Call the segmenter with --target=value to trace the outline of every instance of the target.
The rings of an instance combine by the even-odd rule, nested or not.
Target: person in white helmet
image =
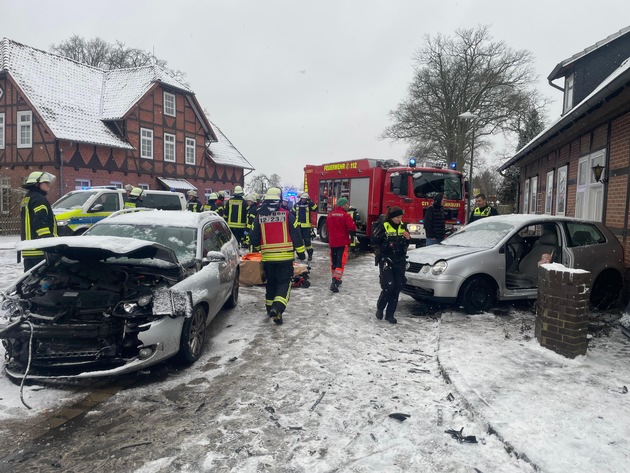
[[[142,203],[143,195],[143,189],[139,187],[134,187],[130,193],[128,198],[125,202],[124,207],[125,209],[143,207]]]
[[[30,173],[22,187],[29,190],[21,202],[21,240],[33,240],[58,236],[56,221],[51,207],[46,197],[52,183],[56,177],[51,174],[41,171],[35,171]],[[21,253],[23,260],[24,270],[28,271],[40,262],[44,260],[44,252],[41,250],[34,250],[24,249]]]
[[[193,212],[203,212],[204,207],[203,203],[199,201],[197,192],[194,190],[188,190],[187,193],[188,199],[187,206],[187,210]]]
[[[258,212],[251,235],[251,243],[255,250],[261,252],[262,256],[263,269],[266,279],[266,293],[265,302],[267,313],[277,325],[281,325],[283,321],[282,316],[288,303],[291,289],[291,280],[293,273],[294,252],[297,252],[298,258],[303,261],[306,257],[305,250],[300,231],[292,214],[281,207],[282,195],[281,189],[271,187],[266,193],[263,204]]]
[[[300,194],[300,200],[295,204],[291,210],[295,217],[301,230],[302,236],[308,256],[308,261],[311,261],[313,256],[313,248],[311,238],[311,231],[312,227],[311,218],[311,212],[317,212],[318,207],[317,204],[313,203],[308,193],[304,192]]]
[[[247,211],[243,197],[244,193],[241,186],[235,186],[233,195],[227,203],[226,210],[226,216],[225,218],[229,227],[239,243],[239,244],[243,244],[244,238],[246,233],[247,217]]]

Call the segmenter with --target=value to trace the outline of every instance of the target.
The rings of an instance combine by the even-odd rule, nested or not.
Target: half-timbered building
[[[244,175],[253,167],[219,129],[208,120],[194,92],[185,84],[157,65],[117,70],[103,70],[21,44],[5,38],[0,43],[0,186],[3,192],[1,212],[10,212],[15,203],[7,189],[17,189],[31,170],[43,170],[55,174],[57,179],[50,192],[51,202],[71,190],[88,186],[113,185],[119,187],[129,184],[145,188],[185,191],[196,188],[200,197],[213,191],[233,189],[235,185],[244,185]]]

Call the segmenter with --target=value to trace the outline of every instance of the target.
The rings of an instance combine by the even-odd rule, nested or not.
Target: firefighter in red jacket
[[[267,313],[277,325],[282,325],[282,315],[288,304],[293,274],[294,251],[298,253],[298,258],[303,261],[306,257],[305,249],[300,230],[293,215],[288,211],[281,208],[282,194],[280,188],[270,188],[265,195],[263,204],[258,211],[251,234],[251,242],[254,248],[262,253],[263,270],[266,278],[266,298],[265,302]]]
[[[330,288],[332,292],[339,292],[345,265],[348,257],[348,247],[350,243],[350,236],[354,237],[356,233],[356,225],[348,211],[350,206],[347,198],[343,197],[337,201],[337,205],[333,211],[328,215],[326,222],[328,231],[331,263],[332,281]]]

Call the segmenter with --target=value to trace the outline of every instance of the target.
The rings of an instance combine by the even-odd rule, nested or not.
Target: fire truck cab
[[[348,198],[350,205],[356,208],[361,218],[362,225],[358,230],[357,235],[364,246],[368,244],[374,222],[391,207],[398,206],[404,210],[403,220],[407,225],[413,241],[417,246],[424,246],[426,238],[423,224],[424,218],[424,210],[433,203],[433,196],[439,193],[444,194],[443,205],[447,218],[447,225],[456,229],[465,223],[465,195],[463,175],[459,172],[429,165],[415,166],[403,166],[397,161],[391,160],[361,159],[352,161],[339,162],[320,165],[308,165],[304,168],[305,178],[304,187],[318,207],[317,215],[311,218],[321,240],[327,243],[328,237],[326,222],[327,215],[335,208],[338,199],[342,197]]]

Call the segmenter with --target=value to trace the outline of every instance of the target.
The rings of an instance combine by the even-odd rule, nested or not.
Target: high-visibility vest
[[[41,238],[52,237],[58,236],[57,231],[56,219],[49,204],[44,195],[35,191],[29,191],[25,197],[21,200],[21,221],[22,225],[21,232],[21,240],[33,240]],[[37,250],[25,249],[21,251],[22,257],[43,257],[45,253],[41,250]]]
[[[294,251],[293,244],[290,234],[289,217],[289,212],[283,208],[266,215],[259,214],[257,217],[260,225],[261,239],[260,249],[263,261],[281,261],[292,260]]]
[[[310,213],[317,211],[317,204],[310,202],[303,203],[299,200],[294,206],[292,210],[298,222],[300,227],[305,228],[311,227],[311,222]]]
[[[478,206],[474,210],[473,215],[480,218],[489,216],[491,211],[491,208],[488,204],[482,212]]]
[[[246,228],[246,210],[244,205],[244,201],[242,198],[234,197],[228,201],[227,222],[228,226],[232,228]]]

